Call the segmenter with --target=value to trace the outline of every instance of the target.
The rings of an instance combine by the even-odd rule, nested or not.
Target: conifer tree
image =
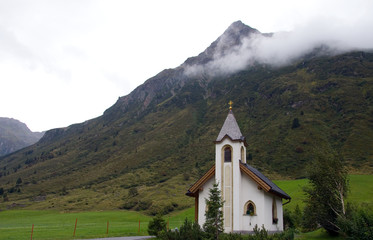
[[[166,227],[166,223],[165,221],[160,214],[157,214],[153,219],[149,221],[148,228],[148,233],[153,236],[157,236],[158,237],[161,232],[167,230]]]
[[[224,230],[223,220],[223,212],[222,208],[224,203],[221,198],[221,192],[218,188],[218,184],[214,184],[209,193],[209,199],[205,199],[207,208],[207,210],[205,214],[206,218],[206,221],[203,226],[205,232],[209,235],[211,239],[218,239],[220,232],[221,234]]]

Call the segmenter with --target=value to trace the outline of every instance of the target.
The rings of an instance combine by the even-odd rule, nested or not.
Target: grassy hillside
[[[351,173],[373,173],[373,93],[373,54],[356,52],[338,56],[314,58],[302,61],[290,66],[275,69],[265,66],[256,66],[233,75],[215,78],[203,76],[188,80],[178,89],[164,86],[150,102],[144,103],[128,96],[126,105],[121,99],[102,116],[83,123],[47,132],[41,141],[32,146],[0,159],[0,186],[8,194],[0,206],[3,209],[15,202],[29,209],[56,209],[64,211],[110,209],[122,208],[136,210],[146,210],[152,214],[158,211],[168,212],[193,206],[193,199],[183,196],[189,186],[214,164],[214,142],[228,112],[228,100],[234,101],[233,110],[239,125],[248,142],[248,162],[273,179],[292,179],[306,176],[305,168],[312,159],[315,152],[337,151],[343,156]],[[165,71],[153,80],[176,78],[174,70]],[[19,177],[23,183],[17,184]],[[138,91],[145,96],[146,92]]]

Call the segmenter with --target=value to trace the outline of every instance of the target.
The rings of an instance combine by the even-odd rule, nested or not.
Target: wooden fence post
[[[140,218],[139,220],[138,233],[140,233]]]
[[[76,220],[74,230],[73,237],[75,237],[76,230],[77,224],[77,217]]]
[[[32,240],[33,236],[34,224],[32,224],[31,238],[31,240]]]

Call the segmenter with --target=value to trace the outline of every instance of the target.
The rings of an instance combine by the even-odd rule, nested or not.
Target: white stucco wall
[[[251,178],[246,175],[242,175],[241,182],[241,197],[240,206],[241,210],[240,219],[240,231],[253,231],[256,224],[260,229],[263,225],[268,231],[283,231],[282,206],[282,202],[281,198],[275,197],[276,201],[278,223],[273,225],[272,211],[272,207],[273,195],[268,193],[263,190],[259,190],[257,185]],[[245,205],[248,201],[252,201],[256,207],[256,215],[254,216],[247,215],[245,212]]]
[[[241,198],[240,205],[241,211],[240,215],[241,221],[240,229],[244,231],[252,231],[255,225],[261,226],[264,222],[263,214],[265,210],[264,199],[264,195],[262,190],[258,190],[258,185],[246,175],[242,175],[241,182]],[[256,215],[252,216],[246,215],[244,207],[248,201],[252,201],[256,207]]]
[[[215,180],[212,176],[203,186],[203,190],[201,191],[199,191],[199,197],[198,202],[199,200],[198,217],[198,222],[201,227],[202,227],[205,222],[206,203],[205,200],[209,198],[209,192],[215,182]]]

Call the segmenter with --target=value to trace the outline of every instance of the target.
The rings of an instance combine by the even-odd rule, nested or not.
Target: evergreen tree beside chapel
[[[206,199],[206,203],[207,209],[206,214],[205,212],[206,221],[203,226],[204,231],[209,235],[211,239],[218,239],[219,234],[223,232],[224,232],[223,216],[223,212],[222,210],[223,206],[223,202],[221,198],[221,193],[218,187],[217,183],[212,186],[214,187],[210,189],[209,195],[209,199]]]

